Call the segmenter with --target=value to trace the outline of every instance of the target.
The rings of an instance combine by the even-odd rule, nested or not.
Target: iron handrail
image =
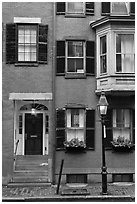
[[[14,158],[16,155],[18,146],[19,140],[17,140],[16,145],[16,146],[14,154]]]
[[[17,140],[15,149],[14,156],[14,162],[13,167],[15,172],[15,168],[16,158],[17,150],[18,148],[19,140]]]

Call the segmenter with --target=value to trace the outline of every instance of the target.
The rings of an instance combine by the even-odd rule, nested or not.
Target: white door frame
[[[48,156],[48,141],[46,141],[47,147],[46,146],[47,150],[45,152],[45,139],[49,140],[48,139],[48,138],[46,134],[46,129],[45,125],[46,123],[46,119],[47,111],[40,111],[36,110],[37,115],[39,113],[43,114],[43,130],[42,145],[42,155],[43,155],[47,154]],[[25,114],[30,113],[32,112],[30,111],[19,111],[19,112],[18,116],[21,112],[22,114],[22,139],[23,137],[22,144],[22,155],[25,155]]]

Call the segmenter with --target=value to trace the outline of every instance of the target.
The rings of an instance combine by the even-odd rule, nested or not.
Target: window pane
[[[25,43],[30,43],[30,35],[25,35]]]
[[[122,64],[121,60],[121,56],[122,55],[118,54],[116,56],[116,70],[117,72],[121,72],[123,70],[121,68]]]
[[[18,48],[18,52],[24,52],[24,45],[19,45]]]
[[[24,57],[24,53],[18,53],[18,60],[20,61],[24,61],[25,60]]]
[[[73,42],[68,42],[68,56],[70,57],[74,57],[75,55],[75,47]]]
[[[30,61],[30,53],[29,52],[27,53],[26,51],[25,56],[25,61]]]
[[[76,68],[77,72],[81,72],[83,70],[84,72],[83,67],[83,59],[76,59]]]
[[[30,43],[36,43],[36,35],[31,35],[30,38],[31,36]]]
[[[68,13],[83,13],[83,2],[67,2],[68,9]]]
[[[68,59],[68,70],[66,71],[71,72],[75,72],[75,59]]]
[[[102,56],[101,56],[100,60],[101,72],[102,73],[106,73],[107,69],[106,64],[106,55]]]
[[[24,35],[19,35],[18,40],[19,43],[24,43],[25,41]]]
[[[100,38],[100,53],[102,54],[106,53],[106,36],[104,36]]]
[[[31,53],[31,61],[36,61],[36,53]]]
[[[71,127],[79,127],[79,110],[75,109],[71,110]]]
[[[71,57],[82,57],[83,55],[83,42],[68,42],[68,56]]]
[[[111,2],[112,8],[112,14],[119,15],[127,15],[129,12],[129,2]]]

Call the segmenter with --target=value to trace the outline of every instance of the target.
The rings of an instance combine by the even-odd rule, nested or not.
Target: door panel
[[[29,114],[31,113],[26,113],[25,116],[25,155],[42,155],[42,150],[43,145],[42,147],[43,140],[42,142],[43,134],[43,114],[41,113],[39,113],[35,115]]]

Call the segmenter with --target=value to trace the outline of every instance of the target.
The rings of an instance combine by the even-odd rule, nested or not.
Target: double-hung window
[[[84,2],[66,2],[66,13],[69,14],[84,14],[85,12],[84,8],[85,8]]]
[[[135,59],[134,42],[134,35],[132,34],[116,34],[116,72],[133,73],[135,70],[135,65],[134,63]]]
[[[56,116],[56,146],[58,149],[63,148],[64,148],[64,141],[70,141],[75,138],[76,138],[80,141],[82,141],[86,143],[86,147],[90,149],[94,149],[95,143],[95,110],[91,109],[87,109],[80,107],[69,107],[65,109],[57,109]]]
[[[107,72],[107,39],[106,41],[107,38],[105,34],[104,36],[100,37],[100,73],[103,74]]]
[[[82,16],[83,17],[85,15],[94,15],[94,2],[58,2],[57,1],[56,6],[57,15],[64,15],[68,17],[71,16],[78,17]]]
[[[36,62],[37,58],[37,26],[31,25],[33,26],[29,25],[19,25],[18,28],[18,62]]]
[[[85,138],[84,137],[85,133],[84,135],[84,119],[85,113],[84,109],[67,109],[67,141],[69,141],[74,138],[78,138],[80,141],[84,141]]]
[[[10,64],[19,63],[24,63],[22,64],[29,63],[47,63],[47,43],[48,25],[43,25],[39,23],[15,23],[11,24],[7,24],[6,27],[6,62]]]
[[[66,71],[69,73],[84,73],[85,67],[85,42],[83,41],[67,41],[66,44],[67,45],[66,48],[67,48],[66,55],[67,61],[66,59],[67,67],[66,65],[67,69]]]

